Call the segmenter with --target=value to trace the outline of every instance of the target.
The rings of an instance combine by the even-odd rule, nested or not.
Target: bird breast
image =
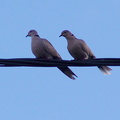
[[[82,49],[79,43],[77,42],[73,42],[72,40],[72,43],[68,43],[68,47],[67,47],[69,52],[74,59],[77,60],[82,60],[87,58],[85,57],[89,57],[88,56]]]
[[[39,40],[35,40],[33,41],[32,39],[32,43],[31,46],[33,54],[37,57],[35,58],[44,58],[45,52],[44,48],[43,47],[42,42]]]

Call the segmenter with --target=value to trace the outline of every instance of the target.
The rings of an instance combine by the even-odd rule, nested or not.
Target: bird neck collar
[[[35,35],[33,36],[39,37],[39,35]]]

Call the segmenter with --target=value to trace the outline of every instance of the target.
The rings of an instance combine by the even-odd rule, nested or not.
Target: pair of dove
[[[37,59],[57,59],[62,60],[61,56],[59,54],[55,49],[51,43],[47,40],[43,38],[40,38],[40,37],[37,32],[36,30],[30,30],[28,33],[28,35],[26,37],[30,36],[32,38],[31,47],[33,53]],[[96,58],[92,51],[91,50],[85,42],[81,39],[77,39],[70,31],[66,30],[64,30],[59,37],[63,36],[67,39],[68,45],[67,47],[69,52],[74,59],[75,60],[79,60],[94,59]],[[60,70],[66,75],[70,78],[74,80],[77,75],[74,73],[66,66],[67,67],[58,67],[59,71]],[[106,66],[98,66],[99,69],[105,74],[110,74],[110,72],[112,69]]]

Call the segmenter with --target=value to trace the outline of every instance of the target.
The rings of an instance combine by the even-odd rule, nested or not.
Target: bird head
[[[26,37],[30,36],[31,37],[39,34],[37,32],[36,30],[30,30],[27,35]]]
[[[74,35],[68,30],[64,30],[59,37],[63,36],[67,38],[67,37],[72,36]]]

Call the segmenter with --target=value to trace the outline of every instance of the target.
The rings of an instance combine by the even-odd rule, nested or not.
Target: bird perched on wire
[[[78,39],[73,35],[75,34],[73,34],[68,30],[64,30],[59,37],[64,36],[67,40],[68,45],[67,48],[69,52],[74,59],[75,60],[81,60],[94,59],[96,58],[92,51],[91,50],[85,42],[86,41],[81,40],[83,39]],[[99,69],[105,74],[110,74],[110,72],[112,69],[106,66],[98,66]]]
[[[37,59],[46,59],[50,60],[51,59],[55,59],[62,60],[62,59],[61,57],[49,41],[43,38],[40,38],[40,37],[37,32],[36,30],[30,30],[28,33],[28,35],[26,37],[30,36],[32,38],[31,47],[33,53]],[[65,67],[58,67],[59,71],[60,70],[66,75],[70,78],[73,79],[75,79],[74,75],[75,76],[77,77],[67,66]]]

